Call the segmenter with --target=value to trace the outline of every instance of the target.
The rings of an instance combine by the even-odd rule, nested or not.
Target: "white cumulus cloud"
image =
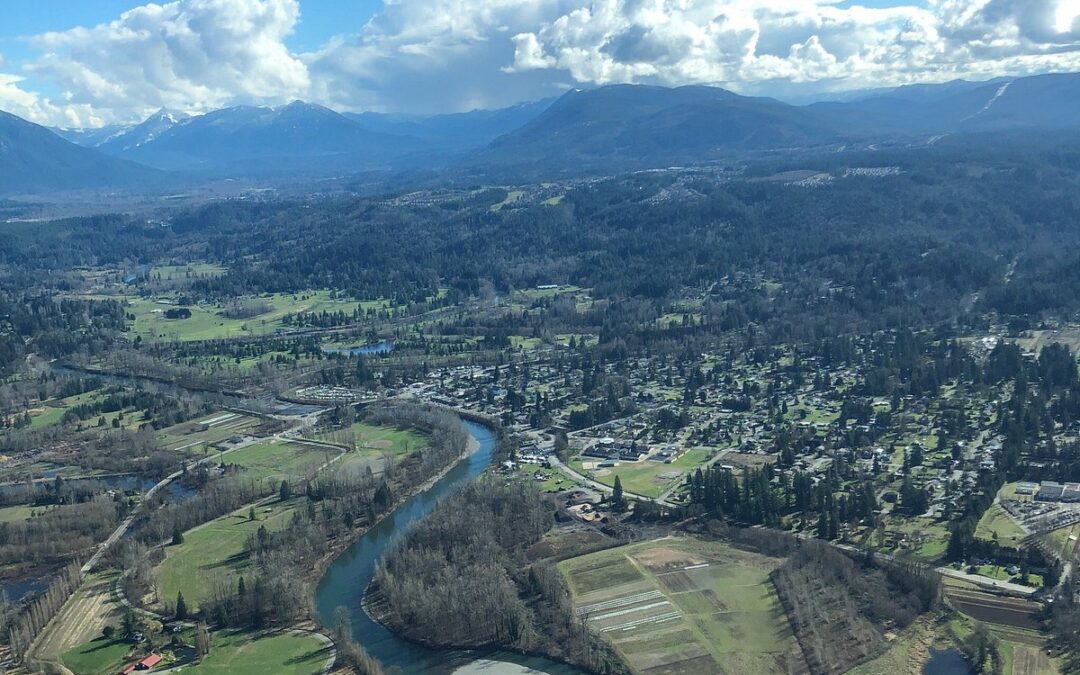
[[[291,33],[300,13],[297,0],[177,0],[163,4],[149,4],[127,11],[111,23],[37,35],[32,42],[43,54],[28,67],[31,73],[56,85],[70,104],[89,104],[108,118],[122,118],[141,115],[162,106],[197,111],[239,102],[276,101],[291,95],[301,95],[309,89],[308,71],[302,61],[285,47],[284,39]]]
[[[113,120],[135,118],[161,106],[197,111],[243,102],[276,103],[300,97],[343,109],[415,112],[441,112],[500,106],[559,93],[569,87],[631,82],[668,85],[713,84],[748,93],[779,95],[1053,71],[1080,70],[1080,0],[933,0],[883,9],[838,4],[837,0],[390,0],[365,24],[349,25],[345,8],[341,34],[310,53],[292,53],[286,43],[302,12],[304,0],[177,0],[134,8],[109,23],[36,36],[31,41],[41,52],[23,68],[61,93],[49,101],[29,91],[16,75],[0,75],[0,105],[47,118]]]

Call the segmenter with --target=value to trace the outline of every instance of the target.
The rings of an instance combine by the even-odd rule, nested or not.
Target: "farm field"
[[[338,455],[340,451],[327,447],[295,441],[288,441],[271,438],[234,451],[222,457],[222,462],[231,465],[237,465],[243,468],[243,477],[276,485],[283,479],[294,480],[308,477],[315,473],[318,469]]]
[[[976,620],[991,624],[1029,631],[1037,631],[1041,628],[1038,616],[1042,608],[1040,604],[1022,598],[1002,597],[981,591],[956,587],[947,587],[946,595],[952,605],[960,612]]]
[[[739,672],[747,675],[806,672],[805,663],[768,575],[782,560],[734,549],[723,544],[688,538],[667,538],[621,547],[564,561],[558,565],[571,586],[575,610],[620,653],[634,672],[664,673],[672,675]]]
[[[225,631],[212,634],[210,653],[200,663],[185,667],[184,672],[202,675],[265,675],[271,673],[275,675],[312,675],[321,672],[329,654],[328,649],[316,638],[310,635],[285,632],[257,635],[240,632]]]
[[[160,430],[156,436],[167,448],[175,450],[185,450],[191,453],[200,452],[207,446],[233,437],[251,434],[262,422],[257,417],[225,411],[221,411],[194,420]]]
[[[119,623],[120,612],[112,590],[117,576],[115,572],[91,574],[66,603],[39,638],[34,649],[35,657],[53,663],[62,662],[79,675],[110,672],[126,654],[131,645],[125,644],[115,644],[100,639],[104,626]]]
[[[587,458],[578,458],[572,461],[571,467],[590,475],[594,480],[610,486],[614,484],[615,476],[619,477],[625,491],[649,497],[658,497],[674,484],[682,480],[687,473],[693,470],[713,456],[714,450],[700,448],[687,451],[670,464],[646,459],[638,462],[620,462],[617,466],[610,468],[592,468],[600,461]]]
[[[271,532],[286,526],[296,505],[296,499],[283,503],[275,499],[272,503],[261,503],[255,506],[256,520],[249,520],[250,508],[246,507],[186,532],[182,545],[166,546],[166,559],[157,567],[159,595],[163,602],[174,603],[178,594],[182,591],[189,607],[193,610],[197,609],[199,601],[209,593],[218,580],[225,580],[232,584],[236,583],[235,578],[243,574],[248,564],[244,549],[247,538],[264,525]]]

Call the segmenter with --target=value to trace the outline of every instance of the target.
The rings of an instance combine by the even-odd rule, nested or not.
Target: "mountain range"
[[[560,97],[501,109],[432,116],[344,113],[301,101],[278,107],[236,106],[194,116],[162,109],[139,124],[88,130],[49,130],[7,114],[0,117],[0,194],[93,187],[133,187],[164,175],[198,179],[230,177],[327,177],[373,170],[432,169],[590,171],[657,167],[731,158],[746,153],[821,146],[870,145],[884,140],[915,139],[944,134],[1026,131],[1080,130],[1080,74],[1057,74],[973,82],[916,85],[865,92],[835,101],[796,106],[773,99],[742,96],[719,88],[703,86],[667,87],[620,85],[570,91]]]
[[[48,191],[112,188],[155,183],[161,178],[160,172],[138,164],[106,155],[98,151],[71,143],[45,128],[4,112],[0,112],[0,194],[38,193]]]

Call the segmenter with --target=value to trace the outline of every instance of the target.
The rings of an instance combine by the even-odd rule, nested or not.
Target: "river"
[[[431,512],[440,499],[479,476],[492,460],[495,443],[493,433],[486,427],[466,420],[465,427],[479,443],[479,449],[457,464],[430,488],[406,500],[347,549],[330,565],[316,590],[316,609],[324,625],[332,625],[334,610],[340,606],[346,607],[351,617],[354,639],[387,668],[397,666],[404,674],[419,673],[444,674],[474,662],[487,674],[530,672],[528,668],[553,675],[572,675],[583,671],[547,659],[524,657],[504,652],[480,653],[473,651],[431,649],[408,641],[372,620],[361,608],[361,599],[374,574],[376,562],[382,555],[408,528]],[[506,663],[501,666],[486,660]]]

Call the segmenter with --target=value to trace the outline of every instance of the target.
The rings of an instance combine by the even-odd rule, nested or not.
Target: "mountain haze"
[[[568,92],[530,123],[495,140],[477,159],[500,164],[539,162],[550,165],[594,165],[600,163],[623,166],[644,166],[664,162],[684,162],[723,158],[724,152],[822,144],[841,138],[827,120],[811,111],[767,98],[744,97],[719,88],[700,86],[669,88],[647,86],[615,85],[591,90]]]

